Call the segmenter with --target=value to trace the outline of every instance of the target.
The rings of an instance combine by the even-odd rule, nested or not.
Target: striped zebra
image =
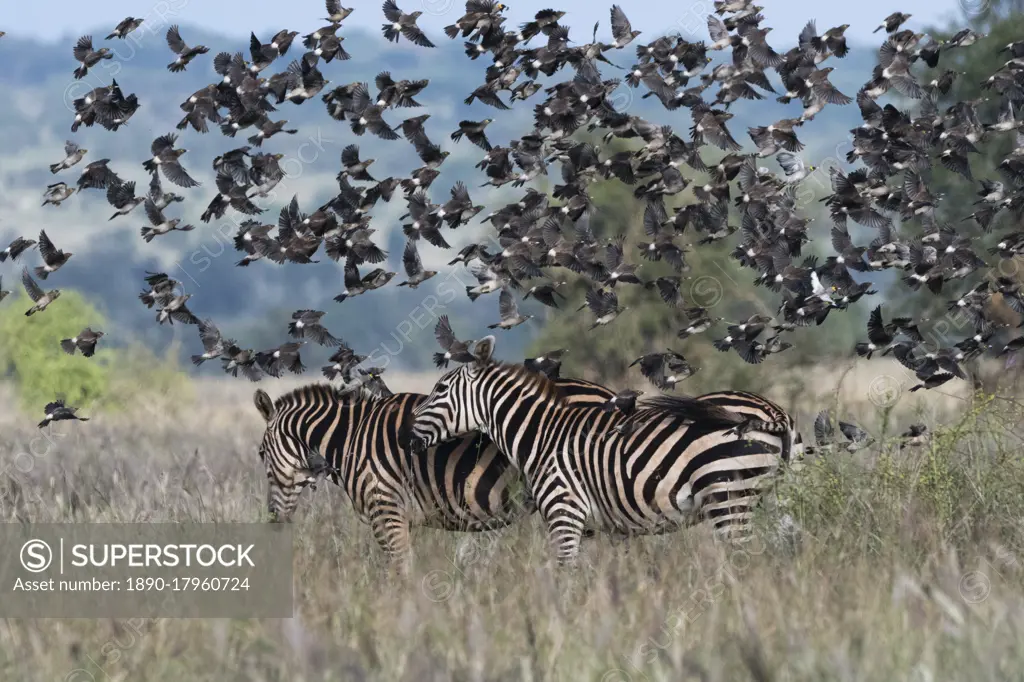
[[[605,411],[590,405],[570,405],[561,397],[556,384],[516,366],[492,361],[494,337],[485,337],[473,349],[479,360],[443,375],[427,398],[414,409],[413,440],[421,448],[480,429],[524,473],[527,486],[543,517],[560,564],[573,561],[578,554],[581,535],[586,529],[626,534],[658,534],[708,519],[719,536],[741,541],[751,539],[750,513],[782,462],[801,447],[793,419],[773,402],[746,392],[721,392],[693,398],[657,398],[627,417],[617,410]]]
[[[359,518],[371,525],[376,540],[390,557],[409,557],[409,527],[420,526],[450,530],[483,531],[508,525],[536,510],[531,500],[519,500],[515,494],[520,475],[486,436],[476,433],[443,443],[424,452],[403,447],[402,425],[409,423],[413,409],[427,397],[421,394],[401,393],[379,400],[360,391],[344,391],[327,384],[310,384],[273,399],[262,389],[255,391],[254,403],[267,424],[258,450],[268,478],[268,512],[275,521],[290,521],[302,490],[316,480],[312,461],[321,457],[337,471],[330,478],[345,489]],[[602,404],[615,392],[583,380],[559,379],[558,384],[573,404]]]

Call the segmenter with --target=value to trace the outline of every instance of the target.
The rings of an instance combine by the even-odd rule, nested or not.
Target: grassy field
[[[879,389],[877,376],[897,376],[889,363],[867,363],[849,376],[840,367],[802,373],[780,382],[774,395],[806,418],[836,399],[835,394],[805,387],[840,385],[840,412],[875,432],[893,434],[912,421],[925,421],[937,434],[925,447],[897,451],[885,445],[810,461],[786,475],[758,522],[761,540],[741,551],[718,545],[701,529],[622,543],[601,535],[585,543],[581,568],[569,574],[553,568],[538,519],[499,532],[478,535],[415,531],[415,567],[405,579],[389,574],[368,528],[354,519],[344,495],[331,485],[303,498],[295,524],[295,617],[284,620],[14,620],[0,621],[0,680],[218,680],[487,680],[722,680],[1024,680],[1024,578],[1020,529],[1024,516],[1024,466],[1020,457],[1023,405],[1008,399],[969,398],[963,391],[920,391]],[[155,403],[81,424],[57,423],[52,444],[25,458],[0,483],[0,515],[4,521],[253,521],[260,517],[265,501],[264,475],[255,451],[264,424],[251,403],[252,384],[200,382],[194,403],[172,406]],[[0,453],[6,461],[29,450],[39,416],[2,411]],[[424,390],[435,376],[392,378],[394,389]],[[274,397],[292,385],[283,381],[261,383]],[[0,405],[13,405],[11,393],[0,387]]]

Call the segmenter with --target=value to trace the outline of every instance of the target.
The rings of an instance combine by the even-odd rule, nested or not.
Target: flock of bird
[[[557,309],[565,299],[557,270],[586,278],[588,285],[580,310],[590,309],[593,329],[610,325],[625,311],[617,292],[639,286],[688,319],[678,336],[684,340],[726,324],[713,345],[755,364],[792,346],[785,337],[877,292],[852,274],[897,269],[907,286],[940,294],[947,285],[984,273],[981,282],[949,302],[949,310],[969,316],[975,333],[949,347],[928,349],[916,320],[898,317],[886,323],[880,306],[873,309],[859,356],[892,355],[919,378],[915,390],[966,377],[963,364],[987,351],[1005,354],[1024,348],[1024,336],[997,347],[989,343],[1001,327],[990,314],[993,296],[1024,315],[1024,302],[1017,281],[995,276],[974,248],[976,233],[937,221],[935,211],[943,197],[928,190],[928,171],[935,162],[973,182],[970,158],[989,137],[1015,135],[1016,145],[996,169],[1003,180],[982,179],[971,222],[987,234],[1004,211],[1019,218],[1024,208],[1024,139],[1015,112],[1024,100],[1024,41],[998,47],[1011,58],[982,85],[1002,102],[996,121],[981,121],[975,100],[937,108],[959,73],[938,68],[947,52],[967,48],[985,38],[967,28],[943,42],[902,27],[910,15],[894,12],[876,30],[885,33],[871,78],[851,98],[829,82],[833,62],[848,55],[844,24],[819,34],[813,20],[799,33],[797,45],[783,52],[770,45],[761,7],[748,0],[717,0],[707,22],[710,40],[694,42],[669,34],[643,44],[619,5],[610,8],[611,41],[572,42],[563,12],[545,8],[516,30],[506,26],[505,6],[494,0],[467,0],[465,14],[443,31],[449,39],[463,38],[468,59],[488,61],[465,103],[479,102],[498,113],[533,98],[533,129],[503,145],[487,136],[492,118],[461,121],[449,140],[478,147],[485,187],[524,188],[511,202],[485,213],[464,182],[455,182],[440,204],[429,198],[450,151],[429,137],[426,114],[399,120],[401,110],[416,109],[429,80],[397,80],[385,70],[370,84],[355,82],[330,89],[320,67],[349,58],[337,33],[353,10],[327,0],[328,24],[300,38],[305,52],[268,78],[262,73],[284,59],[299,31],[282,30],[263,42],[252,33],[248,54],[221,52],[211,59],[217,80],[185,98],[177,130],[206,134],[213,123],[226,136],[247,135],[247,143],[212,159],[218,193],[202,213],[202,222],[237,214],[239,267],[258,262],[311,264],[322,245],[326,256],[345,265],[339,303],[385,286],[397,275],[381,267],[389,255],[374,243],[373,208],[380,202],[404,201],[404,286],[414,289],[439,273],[425,269],[419,254],[425,245],[448,250],[444,229],[462,229],[480,214],[493,232],[460,250],[448,264],[467,266],[479,284],[466,288],[470,301],[498,292],[498,320],[488,328],[511,329],[531,318],[518,310],[517,295]],[[409,143],[420,164],[406,177],[377,178],[355,142],[342,150],[337,195],[308,213],[295,197],[280,211],[276,225],[262,222],[255,202],[282,181],[281,154],[258,151],[276,135],[295,133],[277,113],[282,106],[303,104],[319,97],[331,118],[349,125],[353,134]],[[196,324],[204,352],[193,356],[195,365],[219,358],[226,373],[251,379],[305,371],[299,353],[306,342],[337,348],[323,374],[386,395],[380,369],[363,367],[365,359],[324,328],[324,311],[305,309],[293,313],[286,344],[259,352],[223,335],[212,320],[196,317],[180,282],[165,274],[147,272],[141,302],[157,311],[157,323]],[[171,214],[185,194],[197,186],[176,132],[157,136],[141,166],[151,177],[144,195],[102,159],[87,163],[76,182],[48,185],[43,203],[61,207],[75,192],[104,191],[117,219],[145,214],[145,241],[196,228]],[[832,193],[822,200],[830,213],[833,256],[802,256],[811,218],[801,214],[796,189],[816,169],[802,158],[798,131],[826,107],[855,104],[862,114],[847,160],[856,170],[829,169]],[[731,257],[757,273],[754,283],[782,295],[775,316],[758,313],[731,323],[683,297],[688,252],[738,234]],[[644,241],[630,245],[625,234],[596,235],[590,220],[598,209],[587,191],[592,182],[613,179],[631,187],[643,206]],[[71,131],[97,124],[115,132],[137,112],[140,101],[114,81],[75,100]],[[729,127],[731,103],[770,95],[799,107],[799,114],[747,130],[756,151],[745,153]],[[688,109],[692,123],[686,133],[615,108],[612,94],[623,83],[655,98],[669,111]],[[654,386],[668,391],[697,371],[681,353],[671,350],[642,356],[633,363]],[[42,261],[34,276],[45,281],[71,259],[42,232],[36,240],[18,237],[0,255],[13,261],[37,245]],[[383,37],[429,49],[435,46],[410,13],[385,0]],[[437,322],[437,367],[472,360],[473,341],[457,339],[446,316]],[[171,73],[202,67],[208,46],[187,44],[176,25],[167,30]],[[73,48],[76,79],[113,54],[84,35]],[[60,295],[59,289],[44,291],[26,267],[21,278],[33,304],[27,315],[44,312]],[[1024,231],[1004,235],[991,253],[1005,260],[1024,253]],[[89,152],[69,140],[53,174],[69,170],[84,160]],[[61,346],[90,356],[102,333],[87,329]],[[557,375],[562,350],[525,361],[529,367]],[[560,180],[549,195],[529,186],[557,162]],[[665,276],[643,281],[635,258],[667,264]],[[919,104],[916,114],[876,100],[891,90]],[[878,233],[868,244],[855,244],[848,228],[851,221]],[[123,39],[144,22],[128,16],[105,39]],[[47,421],[76,416],[60,401],[47,406]],[[902,235],[894,219],[922,227],[920,238]],[[572,77],[550,86],[540,82],[564,70]],[[782,175],[758,164],[773,156]],[[598,63],[623,78],[603,79]],[[619,408],[637,397],[623,392]],[[718,51],[731,57],[711,66]],[[693,199],[672,201],[686,189]]]

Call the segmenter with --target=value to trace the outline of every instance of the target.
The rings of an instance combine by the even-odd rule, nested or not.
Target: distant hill
[[[112,41],[115,58],[96,67],[80,82],[73,79],[72,43],[57,46],[7,35],[0,43],[0,89],[7,95],[0,100],[0,239],[4,244],[18,234],[36,238],[40,229],[76,256],[51,280],[56,286],[79,289],[98,303],[119,330],[110,339],[131,335],[159,347],[178,337],[189,351],[199,345],[193,328],[160,328],[137,297],[145,270],[162,270],[184,282],[197,315],[212,317],[228,333],[256,347],[283,342],[290,310],[312,307],[328,311],[325,324],[361,352],[393,357],[389,362],[407,369],[423,369],[433,351],[432,330],[436,315],[446,313],[467,336],[483,334],[485,325],[498,320],[497,299],[488,297],[471,304],[461,292],[473,279],[465,267],[448,268],[452,254],[424,244],[420,250],[426,266],[442,273],[415,291],[392,286],[339,304],[331,299],[342,290],[342,266],[321,255],[319,264],[304,266],[258,262],[245,269],[234,266],[240,256],[231,245],[237,213],[217,223],[203,224],[198,218],[216,192],[211,162],[216,155],[245,144],[244,137],[226,138],[215,129],[203,136],[190,129],[180,133],[179,144],[189,150],[181,162],[203,186],[185,191],[186,201],[167,212],[197,226],[195,232],[170,234],[146,245],[138,235],[145,220],[141,210],[115,220],[102,192],[89,190],[58,207],[40,207],[43,187],[59,180],[74,184],[82,166],[51,176],[47,165],[63,158],[63,141],[71,138],[89,150],[86,161],[110,157],[110,167],[144,191],[149,178],[141,166],[153,138],[173,130],[183,113],[178,106],[192,93],[218,78],[211,66],[218,51],[248,51],[248,42],[226,37],[186,24],[180,31],[190,44],[206,44],[212,52],[196,59],[183,74],[165,70],[172,57],[161,33],[142,34],[140,42]],[[459,41],[446,41],[433,50],[388,44],[377,34],[361,30],[342,31],[351,60],[319,65],[332,87],[355,81],[371,83],[378,72],[388,69],[396,79],[430,78],[430,85],[419,98],[424,108],[390,110],[385,117],[394,126],[407,117],[429,112],[428,135],[452,153],[430,193],[433,201],[443,201],[456,180],[465,180],[475,201],[491,209],[510,199],[515,190],[485,191],[474,165],[482,152],[468,143],[453,144],[448,138],[461,119],[495,118],[487,135],[500,144],[532,128],[532,109],[540,95],[508,112],[477,103],[467,106],[462,100],[483,78],[486,60],[469,61]],[[408,142],[355,136],[347,124],[331,120],[319,98],[299,106],[285,102],[271,118],[286,119],[299,134],[276,136],[263,149],[284,154],[287,176],[259,219],[276,224],[279,209],[297,194],[302,210],[311,210],[336,194],[340,151],[351,142],[360,145],[361,155],[377,159],[370,172],[377,178],[404,175],[420,164]],[[130,123],[114,134],[96,126],[71,135],[72,99],[115,78],[125,93],[136,93],[142,105]],[[858,123],[857,108],[830,107],[800,131],[809,162],[823,166],[845,154],[845,132]],[[737,103],[729,127],[738,141],[749,143],[746,127],[798,114],[798,105],[778,105],[772,97],[763,101]],[[653,99],[623,85],[615,98],[620,108],[672,126],[687,136],[692,122],[687,110],[667,112]],[[379,244],[390,251],[389,267],[401,277],[402,235],[398,218],[405,211],[401,199],[377,208],[374,222]],[[834,84],[851,97],[870,74],[875,57],[869,49],[854,49],[844,61],[835,60]],[[525,346],[540,327],[533,322],[501,335],[503,352],[510,356]],[[478,234],[480,220],[445,237],[456,248]],[[304,50],[298,38],[287,55],[263,73],[264,77],[282,70]],[[0,266],[7,284],[17,282],[21,264]],[[631,49],[611,57],[624,68],[634,63]],[[327,355],[312,354],[305,364],[313,366]],[[100,37],[107,31],[97,26],[90,33]],[[26,263],[33,265],[39,256],[33,252]]]

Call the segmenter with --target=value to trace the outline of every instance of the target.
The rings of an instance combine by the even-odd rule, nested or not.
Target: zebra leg
[[[407,570],[411,562],[410,524],[403,507],[398,500],[381,497],[377,497],[372,504],[370,512],[370,524],[375,538],[380,546],[391,561],[399,565],[399,569],[403,572]]]
[[[568,489],[563,488],[559,490],[549,490],[545,497],[540,510],[546,526],[548,538],[560,566],[573,566],[578,559],[587,513],[585,506],[570,495]]]

